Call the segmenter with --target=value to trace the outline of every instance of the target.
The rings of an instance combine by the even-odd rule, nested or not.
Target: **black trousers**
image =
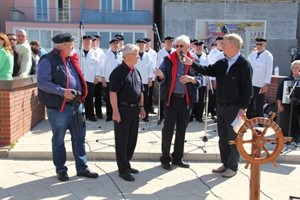
[[[263,113],[264,98],[264,94],[259,94],[259,90],[262,88],[253,86],[254,95],[253,96],[251,99],[249,106],[248,104],[247,113],[247,118],[252,119],[250,118],[258,117],[262,117],[264,116]]]
[[[139,120],[139,112],[140,110],[139,106],[131,107],[123,105],[119,105],[119,110],[121,118],[121,122],[118,123],[114,121],[115,146],[116,150],[116,156],[118,168],[119,173],[122,173],[129,172],[131,166],[129,162],[132,158],[136,146],[138,134]]]
[[[101,106],[102,108],[102,82],[97,82],[99,83],[95,85],[94,90],[94,95],[95,99],[94,103],[96,114],[98,117],[102,117],[103,116]]]
[[[95,87],[94,83],[89,82],[85,82],[87,83],[88,93],[84,103],[85,107],[85,113],[87,118],[91,118],[95,117],[94,110],[94,104],[93,100],[94,94],[94,87]]]
[[[154,110],[153,98],[154,92],[154,85],[155,81],[152,81],[152,87],[149,88],[149,101],[147,105],[148,105],[148,107],[149,111]]]
[[[160,158],[160,162],[165,164],[171,162],[171,160],[175,161],[181,161],[183,157],[184,153],[184,145],[186,130],[189,121],[191,109],[187,106],[185,98],[180,98],[171,96],[170,105],[165,107],[164,125],[162,131],[162,155]],[[176,130],[175,137],[174,150],[172,154],[172,159],[170,155],[170,150],[172,139],[174,133],[175,123],[176,125]]]
[[[209,96],[208,109],[208,113],[211,113],[211,116],[215,116],[217,114],[216,109],[217,111],[216,98],[216,91],[214,88],[212,93],[212,91],[210,88],[209,92]]]
[[[149,106],[146,105],[149,105],[149,89],[148,84],[143,84],[144,89],[143,93],[144,99],[144,107],[146,114],[146,118],[148,118],[149,112],[150,111]]]
[[[238,151],[236,145],[230,145],[227,143],[231,140],[235,140],[237,135],[234,131],[232,126],[231,125],[231,124],[235,119],[239,110],[239,106],[225,106],[218,104],[217,115],[217,123],[219,139],[219,148],[221,159],[222,164],[227,168],[228,168],[234,171],[237,171],[238,167],[238,163],[240,156]]]
[[[107,87],[105,88],[106,94],[106,111],[107,119],[112,119],[112,107],[110,101],[110,93],[109,84],[107,81]]]
[[[195,116],[196,120],[198,120],[202,119],[204,108],[204,102],[206,87],[200,87],[199,89],[198,87],[199,100],[198,102],[193,104],[193,108],[191,117],[194,118]]]

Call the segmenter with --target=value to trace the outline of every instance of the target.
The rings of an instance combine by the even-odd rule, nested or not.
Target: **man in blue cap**
[[[87,157],[85,149],[85,143],[86,129],[84,121],[84,117],[82,111],[82,103],[87,95],[87,86],[78,61],[79,59],[77,54],[73,54],[73,43],[74,39],[70,33],[62,33],[53,37],[52,40],[54,43],[54,49],[40,59],[38,66],[39,70],[37,76],[38,96],[41,103],[46,106],[48,119],[53,133],[52,140],[52,154],[53,162],[56,168],[57,178],[61,181],[68,181],[69,177],[67,173],[68,169],[66,165],[66,151],[64,141],[66,130],[69,129],[71,137],[72,147],[77,174],[77,176],[82,176],[90,178],[97,178],[98,174],[93,172],[88,169],[87,161]]]

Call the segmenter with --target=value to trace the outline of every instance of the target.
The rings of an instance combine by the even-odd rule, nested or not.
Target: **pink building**
[[[1,28],[5,20],[5,32],[8,33],[12,32],[15,33],[17,29],[21,28],[27,31],[29,40],[37,40],[41,41],[43,47],[48,51],[52,49],[52,45],[51,38],[55,35],[62,32],[70,32],[76,38],[75,47],[78,48],[78,43],[81,31],[83,35],[88,34],[99,34],[102,38],[101,43],[101,47],[105,49],[109,47],[109,41],[113,38],[115,34],[122,34],[125,39],[125,43],[134,43],[136,39],[143,37],[149,37],[153,39],[153,33],[152,29],[154,0],[25,0],[8,0],[1,4],[0,11],[9,10],[9,12],[1,14]],[[82,31],[79,27],[80,22],[83,22]]]

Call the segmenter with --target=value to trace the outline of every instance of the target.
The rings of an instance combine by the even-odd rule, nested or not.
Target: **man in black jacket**
[[[235,175],[238,168],[239,154],[236,145],[229,145],[228,141],[236,139],[236,134],[231,125],[234,120],[246,114],[246,109],[253,94],[252,83],[252,72],[250,63],[239,53],[243,42],[242,38],[238,35],[233,33],[225,36],[223,42],[223,50],[226,57],[217,61],[215,64],[205,67],[197,64],[187,57],[186,58],[186,63],[191,65],[194,70],[204,75],[216,77],[218,85],[216,90],[217,100],[217,121],[219,140],[219,150],[220,150],[222,166],[211,171],[217,173],[222,173],[222,177],[231,177]]]

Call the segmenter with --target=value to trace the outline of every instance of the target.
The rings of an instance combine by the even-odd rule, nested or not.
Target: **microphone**
[[[186,56],[184,52],[182,51],[180,51],[180,54],[182,62],[185,63],[186,61],[185,55]]]

